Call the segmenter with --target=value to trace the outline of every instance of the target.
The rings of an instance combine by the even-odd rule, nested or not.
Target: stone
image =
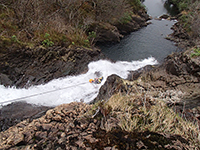
[[[12,82],[6,74],[0,73],[0,84],[7,86],[12,85]]]

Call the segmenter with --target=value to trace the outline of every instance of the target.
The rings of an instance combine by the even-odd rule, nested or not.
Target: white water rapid
[[[68,76],[63,78],[55,79],[43,85],[33,86],[27,89],[23,88],[22,89],[18,89],[14,87],[5,87],[2,85],[0,85],[0,104],[6,105],[14,101],[25,101],[29,103],[46,106],[56,106],[64,103],[68,103],[76,101],[80,101],[89,102],[93,100],[97,95],[100,88],[105,82],[108,76],[115,74],[125,79],[128,75],[129,71],[133,71],[138,69],[147,65],[153,65],[157,64],[157,59],[156,61],[153,57],[149,57],[149,58],[142,60],[129,62],[125,61],[120,61],[113,63],[109,61],[105,60],[100,60],[95,62],[91,62],[88,66],[89,69],[87,73],[76,76]],[[95,84],[89,83],[89,79],[98,77],[103,76],[104,78],[101,84]]]

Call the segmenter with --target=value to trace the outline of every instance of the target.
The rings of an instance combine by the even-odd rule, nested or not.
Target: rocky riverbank
[[[127,80],[123,80],[117,76],[114,75],[109,77],[106,82],[101,88],[97,97],[93,102],[97,102],[103,99],[108,99],[114,94],[119,93],[129,94],[133,93],[137,91],[144,91],[148,95],[150,95],[156,99],[161,100],[168,104],[170,106],[178,106],[182,107],[182,111],[192,118],[200,123],[200,90],[199,92],[200,84],[200,57],[191,57],[191,53],[194,53],[190,49],[184,52],[174,53],[168,56],[165,61],[161,66],[157,66],[153,67],[151,66],[147,66],[135,72],[131,72]]]

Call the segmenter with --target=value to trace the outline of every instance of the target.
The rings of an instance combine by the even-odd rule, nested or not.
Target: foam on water
[[[115,74],[125,79],[128,75],[129,71],[133,71],[138,69],[147,65],[154,65],[158,62],[152,57],[143,60],[128,62],[124,61],[120,61],[113,63],[109,61],[105,60],[100,60],[95,62],[91,62],[88,66],[89,69],[87,73],[76,76],[68,76],[63,78],[55,79],[43,85],[33,86],[27,89],[23,88],[19,89],[12,87],[7,88],[0,84],[0,103],[6,102],[2,104],[5,105],[12,102],[7,102],[7,101],[14,100],[26,101],[26,102],[39,105],[50,106],[56,106],[64,103],[68,103],[76,101],[80,101],[89,102],[93,100],[97,95],[100,88],[105,82],[107,77],[113,74]],[[103,75],[104,79],[101,84],[93,84],[89,83],[89,79],[99,77]],[[25,97],[22,99],[20,98]]]

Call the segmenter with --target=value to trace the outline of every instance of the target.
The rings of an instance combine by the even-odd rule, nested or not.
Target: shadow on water
[[[175,16],[180,13],[179,12],[178,8],[174,5],[167,1],[164,3],[164,7],[167,11],[169,15],[170,13],[170,16]]]
[[[178,8],[167,0],[142,0],[141,2],[144,4],[148,12],[148,14],[149,14],[153,17],[158,17],[163,14],[169,14],[171,16],[175,16],[179,13]]]

